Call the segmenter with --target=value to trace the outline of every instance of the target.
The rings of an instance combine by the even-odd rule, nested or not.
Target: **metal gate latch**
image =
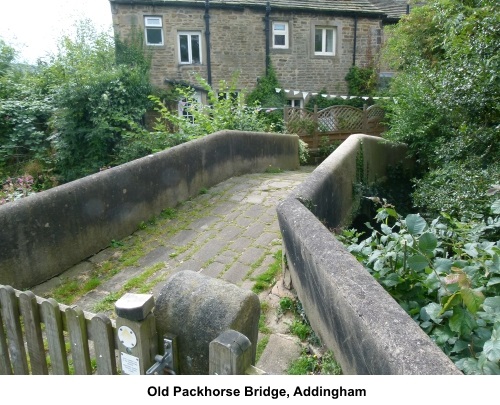
[[[175,374],[173,367],[174,363],[173,352],[173,341],[170,339],[164,338],[164,355],[156,355],[154,359],[156,361],[146,372],[147,375]]]

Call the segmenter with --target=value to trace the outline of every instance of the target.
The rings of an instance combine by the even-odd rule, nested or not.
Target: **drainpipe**
[[[204,16],[205,22],[205,39],[207,51],[207,79],[208,85],[212,85],[211,61],[211,57],[210,34],[210,21],[209,4],[209,0],[205,0],[205,12]]]
[[[354,35],[353,54],[353,66],[357,65],[356,64],[356,60],[357,42],[357,28],[358,18],[356,14],[354,17]]]
[[[271,8],[270,3],[268,0],[266,4],[265,25],[265,42],[266,40],[265,49],[265,59],[266,77],[268,74],[270,62],[270,16]]]

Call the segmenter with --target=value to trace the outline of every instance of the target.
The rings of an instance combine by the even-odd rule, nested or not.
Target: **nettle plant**
[[[465,374],[500,374],[500,198],[492,205],[492,216],[485,218],[474,218],[470,220],[457,220],[444,213],[438,218],[429,223],[418,214],[410,214],[403,218],[386,200],[375,197],[366,197],[377,203],[376,225],[366,224],[372,233],[365,239],[361,240],[362,234],[354,229],[343,231],[339,238],[365,267]]]

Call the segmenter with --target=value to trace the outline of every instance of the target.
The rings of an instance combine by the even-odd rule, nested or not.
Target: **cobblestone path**
[[[249,290],[254,286],[256,277],[263,273],[276,261],[282,246],[275,205],[306,178],[314,167],[302,167],[296,171],[250,174],[231,178],[207,190],[203,189],[198,196],[181,204],[173,209],[167,209],[159,216],[146,223],[138,224],[140,229],[132,235],[119,241],[111,241],[111,246],[46,283],[34,288],[35,295],[47,295],[55,288],[72,280],[78,283],[88,283],[93,277],[98,279],[97,286],[74,303],[86,311],[112,314],[113,302],[126,292],[149,293],[157,296],[167,278],[179,270],[193,270],[212,277],[220,278]],[[269,342],[258,365],[271,374],[283,374],[292,359],[298,357],[301,349],[297,339],[288,334],[288,326],[285,320],[270,316],[268,322],[270,326]],[[275,309],[281,296],[288,293],[277,286],[272,290],[262,292],[258,298],[268,303],[267,308]]]

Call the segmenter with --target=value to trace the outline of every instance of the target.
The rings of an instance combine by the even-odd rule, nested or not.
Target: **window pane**
[[[325,51],[329,53],[333,53],[333,30],[331,29],[327,29],[326,32],[326,47]]]
[[[277,31],[285,31],[286,29],[286,28],[285,24],[281,23],[275,23],[274,26],[274,30]]]
[[[145,24],[146,26],[161,27],[162,25],[162,21],[160,17],[146,17],[145,20]]]
[[[315,32],[315,52],[322,52],[322,29],[316,29]]]
[[[186,35],[181,35],[179,36],[180,54],[180,58],[181,62],[189,63],[190,62],[189,57],[188,40],[188,36]]]
[[[191,38],[191,45],[192,59],[192,63],[199,63],[201,62],[200,51],[200,39],[199,35],[192,35]]]
[[[162,29],[160,28],[149,28],[147,29],[146,30],[146,38],[147,44],[153,44],[155,45],[162,44]]]
[[[274,45],[281,46],[285,46],[285,35],[275,35],[274,38],[275,38],[274,43]]]

